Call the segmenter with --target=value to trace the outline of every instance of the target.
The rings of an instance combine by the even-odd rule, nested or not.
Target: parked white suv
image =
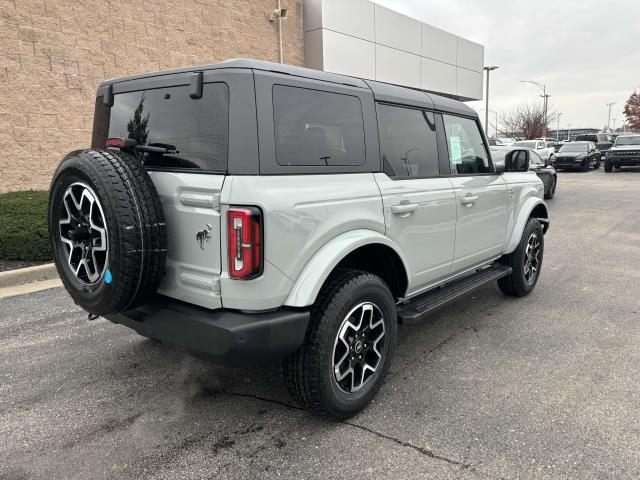
[[[347,418],[366,406],[381,385],[394,352],[397,324],[418,322],[436,308],[494,280],[507,295],[524,296],[533,290],[539,277],[548,222],[542,183],[528,168],[526,150],[509,152],[498,172],[494,167],[476,113],[462,103],[408,88],[300,68],[250,60],[233,60],[214,65],[160,72],[107,81],[98,89],[91,149],[72,152],[61,162],[50,187],[50,238],[58,270],[68,292],[92,317],[103,316],[143,334],[234,366],[283,360],[288,388],[300,403],[314,412]]]

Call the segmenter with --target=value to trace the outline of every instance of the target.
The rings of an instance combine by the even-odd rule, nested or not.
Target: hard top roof
[[[369,89],[373,91],[375,100],[407,104],[470,116],[477,117],[477,112],[466,105],[462,102],[421,90],[402,86],[321,71],[313,69],[252,59],[241,58],[228,60],[214,64],[186,67],[145,73],[131,76],[109,79],[101,83],[99,87],[125,82],[161,76],[192,72],[231,68],[261,70],[334,83]]]

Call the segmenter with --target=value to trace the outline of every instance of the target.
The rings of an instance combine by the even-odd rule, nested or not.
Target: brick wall
[[[270,23],[266,17],[278,5],[275,0],[0,0],[0,192],[29,189],[47,189],[53,172],[63,155],[71,150],[89,146],[96,88],[103,79],[149,71],[217,62],[228,58],[245,57],[279,61],[277,22]],[[283,25],[284,61],[290,64],[303,65],[302,30],[302,6],[300,0],[282,0],[282,6],[290,11]]]

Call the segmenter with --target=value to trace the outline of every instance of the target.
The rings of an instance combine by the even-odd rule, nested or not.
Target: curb
[[[24,268],[0,272],[0,288],[9,287],[32,282],[59,278],[54,263],[47,264]]]

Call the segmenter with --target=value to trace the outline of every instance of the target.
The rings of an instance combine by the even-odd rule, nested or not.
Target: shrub
[[[7,260],[46,261],[52,259],[48,238],[47,216],[48,192],[44,191],[23,191],[0,194],[0,259]]]

